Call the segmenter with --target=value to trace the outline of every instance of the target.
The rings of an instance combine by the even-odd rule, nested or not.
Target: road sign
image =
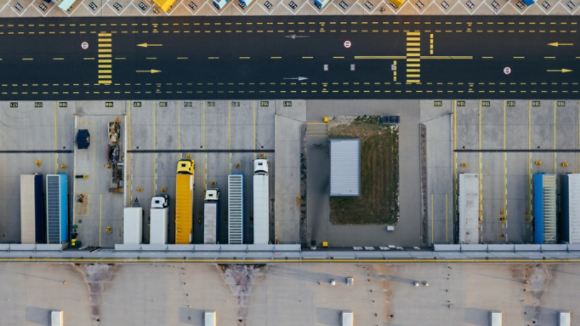
[[[346,40],[345,42],[344,40],[344,46],[347,50],[348,49],[352,46],[352,44],[350,40]]]
[[[85,41],[86,42],[82,42],[81,44],[81,48],[84,50],[87,50],[89,47],[89,43]]]
[[[511,74],[512,71],[510,67],[505,67],[503,70],[504,74],[507,75]]]

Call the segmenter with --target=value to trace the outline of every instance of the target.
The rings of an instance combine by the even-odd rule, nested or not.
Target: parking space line
[[[255,151],[256,147],[256,101],[253,101],[253,148]],[[256,154],[254,151],[253,156],[254,161],[256,158]],[[579,134],[579,140],[580,138],[580,132]]]
[[[231,148],[231,101],[228,101],[228,150],[232,149]],[[231,160],[232,154],[230,153],[228,153],[228,175],[231,174]]]
[[[479,185],[479,222],[481,225],[482,221],[482,166],[482,152],[480,151],[478,154],[478,163]],[[482,102],[480,99],[479,103],[479,107],[478,124],[479,125],[478,130],[479,137],[478,138],[478,149],[481,150],[482,139],[482,132],[481,128],[482,124]]]
[[[445,239],[446,243],[449,243],[448,238],[448,195],[446,192],[445,197]]]
[[[102,194],[100,194],[100,199],[99,216],[99,230],[98,235],[99,233],[99,239],[98,244],[99,242],[99,247],[101,247],[101,243],[102,225]]]
[[[132,191],[132,153],[128,153],[129,155],[129,161],[127,173],[128,177],[127,179],[129,195],[128,197],[129,199],[129,203],[127,203],[126,199],[124,205],[130,205],[131,201]],[[132,103],[133,102],[129,101],[129,112],[128,116],[129,118],[127,123],[126,121],[126,127],[127,133],[128,135],[126,140],[127,144],[126,143],[126,148],[131,149],[131,131],[132,115],[131,117],[132,111]]]
[[[434,241],[434,195],[432,192],[431,197],[431,216],[432,224],[431,222],[432,232],[432,237],[431,241],[433,245]]]
[[[178,101],[178,149],[181,150],[181,120],[180,122],[181,114],[181,101]],[[179,159],[181,159],[181,152],[179,155]]]
[[[503,227],[507,228],[507,183],[506,170],[507,152],[504,152],[503,163],[503,223],[504,223]],[[504,99],[503,104],[503,149],[506,150],[506,102]]]
[[[156,195],[157,185],[157,153],[154,153],[153,160],[153,169],[154,167],[153,176],[153,193],[154,197]],[[156,103],[157,102],[153,101],[153,149],[156,150]]]
[[[57,103],[55,100],[54,105],[54,143],[55,151],[58,150],[58,130],[57,111]],[[54,171],[55,175],[58,171],[58,154],[59,153],[55,152],[54,157],[55,162]]]
[[[553,104],[553,149],[556,149],[557,145],[557,132],[556,128],[557,110],[557,101],[554,101]],[[553,165],[554,174],[557,174],[557,154],[555,151],[553,154],[553,161],[554,167]]]
[[[528,229],[530,228],[532,220],[532,206],[531,202],[532,182],[532,177],[531,166],[532,154],[530,151],[528,154],[528,217],[527,221],[528,225]],[[529,102],[528,115],[528,149],[531,149],[531,101],[527,101]]]
[[[456,107],[456,100],[454,100],[453,103],[453,154],[452,152],[453,158],[453,203],[454,201],[453,208],[453,214],[454,222],[457,223],[457,213],[456,209],[457,205],[457,180],[456,163],[457,155],[455,151],[456,147],[457,149],[456,142],[456,114],[457,116]]]
[[[206,102],[204,101],[202,105],[202,116],[203,144],[203,148],[207,150],[206,143]],[[207,187],[207,153],[205,153],[204,156],[204,191]]]

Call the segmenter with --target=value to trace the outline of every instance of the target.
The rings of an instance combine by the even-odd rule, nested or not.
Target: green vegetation
[[[359,138],[361,142],[361,197],[330,197],[330,221],[334,224],[393,224],[397,222],[399,214],[398,198],[399,194],[399,172],[398,127],[380,125],[380,116],[357,117],[349,123],[331,124],[329,131],[329,138]]]

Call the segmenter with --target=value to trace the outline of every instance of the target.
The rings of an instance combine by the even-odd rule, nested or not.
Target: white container
[[[571,314],[568,310],[567,312],[560,312],[559,315],[559,326],[571,326]]]
[[[142,244],[142,229],[143,215],[143,211],[142,207],[128,207],[124,209],[124,231],[123,244]]]
[[[214,311],[205,311],[204,318],[204,326],[216,326],[216,312]]]
[[[493,326],[502,326],[502,312],[491,312],[490,315],[490,325]]]
[[[342,326],[353,326],[353,312],[351,311],[343,311],[342,314]]]
[[[63,326],[64,324],[63,315],[63,311],[52,311],[51,314],[51,326]]]

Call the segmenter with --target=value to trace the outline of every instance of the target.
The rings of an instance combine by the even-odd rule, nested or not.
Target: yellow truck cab
[[[178,162],[177,169],[177,173],[180,174],[184,174],[182,173],[189,174],[194,174],[194,161],[190,159],[180,159]]]

